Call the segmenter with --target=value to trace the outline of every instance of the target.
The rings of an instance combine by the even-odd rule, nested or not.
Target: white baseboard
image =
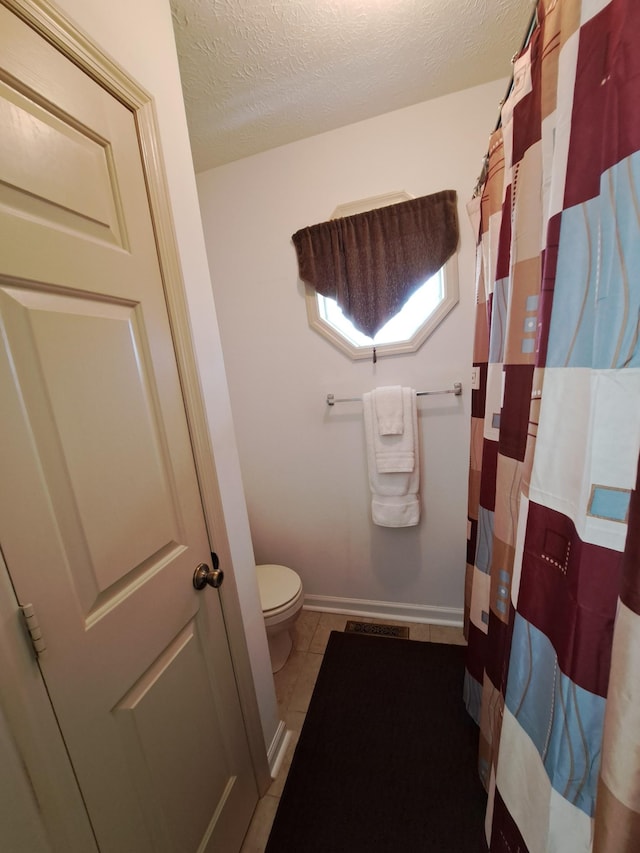
[[[304,603],[304,609],[315,611],[322,611],[354,616],[439,625],[461,627],[463,623],[463,616],[464,612],[462,608],[455,608],[355,599],[305,594]]]
[[[289,742],[292,736],[292,732],[287,729],[284,722],[280,721],[277,729],[268,751],[267,756],[270,773],[272,778],[275,779],[283,759]]]

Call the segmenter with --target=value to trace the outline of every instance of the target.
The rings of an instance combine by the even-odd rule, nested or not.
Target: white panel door
[[[5,8],[0,6],[0,346],[1,432],[0,541],[19,603],[34,605],[46,648],[38,660],[101,852],[146,853],[237,850],[257,798],[256,789],[217,590],[195,591],[191,580],[197,564],[211,561],[155,246],[134,114]]]

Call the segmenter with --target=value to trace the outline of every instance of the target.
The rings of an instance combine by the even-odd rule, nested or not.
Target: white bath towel
[[[394,527],[405,527],[418,525],[420,517],[420,507],[417,495],[413,494],[399,497],[382,497],[374,496],[372,500],[372,520],[377,526]]]
[[[377,427],[379,435],[401,435],[404,431],[404,418],[402,386],[396,385],[379,387],[372,392],[374,396],[374,404],[377,421]]]
[[[420,517],[420,508],[418,496],[419,484],[419,449],[416,394],[412,388],[402,388],[404,430],[402,435],[380,436],[378,431],[373,392],[363,394],[363,405],[369,484],[372,495],[372,516],[374,523],[381,526],[396,527],[417,525]]]

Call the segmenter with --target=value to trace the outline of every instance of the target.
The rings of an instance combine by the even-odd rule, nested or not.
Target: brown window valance
[[[411,294],[444,265],[458,246],[458,223],[455,190],[446,190],[431,195],[413,199],[351,216],[331,220],[299,230],[292,238],[297,253],[300,277],[322,295],[334,299],[345,314],[359,330],[372,337],[399,311]]]

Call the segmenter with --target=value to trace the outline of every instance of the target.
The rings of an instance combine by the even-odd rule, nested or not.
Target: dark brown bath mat
[[[479,853],[488,850],[483,840],[486,796],[477,771],[478,729],[466,711],[462,699],[466,651],[465,647],[400,639],[387,643],[384,638],[335,631],[331,632],[268,841],[265,853]]]

